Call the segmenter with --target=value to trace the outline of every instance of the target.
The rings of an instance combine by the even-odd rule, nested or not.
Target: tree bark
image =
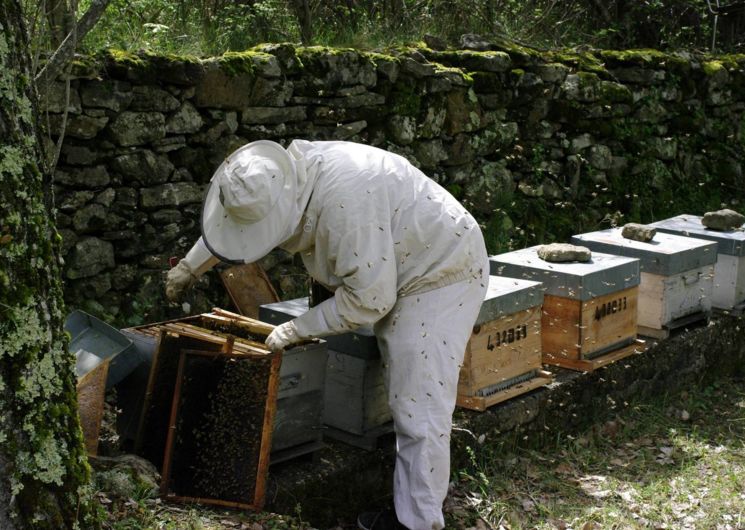
[[[45,91],[48,84],[56,78],[62,71],[73,56],[78,42],[83,39],[102,16],[111,0],[93,0],[88,10],[81,17],[36,77],[36,83],[40,90]]]
[[[73,354],[67,352],[67,339],[63,329],[65,310],[62,299],[59,251],[60,239],[54,228],[51,200],[51,179],[43,163],[42,144],[39,140],[36,102],[28,52],[28,41],[18,0],[0,0],[0,529],[50,529],[71,528],[77,523],[83,528],[96,527],[84,491],[90,477],[78,416]]]
[[[309,0],[292,0],[292,4],[297,18],[300,30],[302,44],[307,46],[312,44],[312,21]]]

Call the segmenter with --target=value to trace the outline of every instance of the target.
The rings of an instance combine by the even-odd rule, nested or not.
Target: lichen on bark
[[[50,196],[51,178],[41,163],[43,158],[36,125],[35,98],[20,7],[17,0],[3,0],[0,4],[0,168],[0,346],[0,498],[0,528],[53,528],[96,527],[84,494],[90,475],[84,451],[77,411],[73,356],[67,351],[59,260],[59,239],[55,235]]]

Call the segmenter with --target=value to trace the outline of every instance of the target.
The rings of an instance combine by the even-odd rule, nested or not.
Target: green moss
[[[108,49],[103,52],[104,57],[112,61],[115,65],[119,65],[128,68],[134,68],[138,69],[145,68],[149,65],[141,56],[123,50],[113,49]]]
[[[216,59],[222,71],[233,77],[245,74],[253,74],[256,69],[254,58],[258,55],[269,55],[262,52],[246,51],[241,52],[227,52]]]
[[[602,76],[607,76],[608,73],[603,62],[593,54],[589,52],[559,51],[553,51],[545,53],[545,58],[547,62],[556,62],[571,66],[580,71],[585,71],[595,73]]]
[[[727,70],[721,61],[717,60],[712,61],[707,61],[702,64],[702,70],[706,76],[713,76]]]
[[[604,60],[619,63],[635,64],[641,66],[656,65],[674,59],[671,55],[665,53],[658,50],[650,49],[633,49],[629,50],[604,50],[599,53]]]

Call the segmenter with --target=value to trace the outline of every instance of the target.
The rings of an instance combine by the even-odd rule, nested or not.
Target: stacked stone
[[[57,141],[64,125],[65,135],[55,176],[55,196],[63,245],[68,303],[135,322],[171,316],[162,296],[162,276],[170,256],[182,256],[199,234],[199,214],[203,193],[213,172],[225,155],[245,142],[270,138],[284,144],[295,138],[351,140],[376,145],[403,155],[457,195],[485,226],[490,252],[554,240],[564,241],[582,225],[591,227],[602,221],[654,221],[643,217],[653,211],[658,217],[679,214],[672,199],[681,197],[703,211],[731,207],[744,200],[742,166],[745,150],[745,62],[740,56],[709,59],[647,51],[619,52],[540,52],[512,44],[467,40],[463,50],[404,49],[388,55],[351,50],[269,45],[208,60],[110,53],[100,61],[78,66],[69,79],[53,84],[44,103],[52,140]],[[285,299],[306,295],[301,269],[280,252],[261,261]],[[191,299],[192,311],[207,311],[213,305],[229,305],[215,276],[208,275]]]

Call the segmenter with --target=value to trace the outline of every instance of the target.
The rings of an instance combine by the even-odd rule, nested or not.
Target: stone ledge
[[[646,352],[625,359],[591,373],[581,373],[555,368],[556,381],[552,384],[491,408],[481,413],[460,409],[456,410],[451,448],[452,464],[454,468],[467,462],[467,447],[482,435],[491,447],[526,445],[539,445],[559,432],[574,433],[591,424],[612,418],[629,404],[682,390],[689,386],[721,377],[745,375],[745,317],[721,315],[707,326],[689,330],[665,340],[652,344]],[[393,446],[390,441],[381,449],[369,452],[334,442],[327,442],[328,447],[310,458],[287,462],[271,467],[266,509],[281,513],[295,514],[299,507],[303,518],[322,529],[334,526],[337,519],[353,520],[358,511],[382,506],[390,496],[392,480]]]

